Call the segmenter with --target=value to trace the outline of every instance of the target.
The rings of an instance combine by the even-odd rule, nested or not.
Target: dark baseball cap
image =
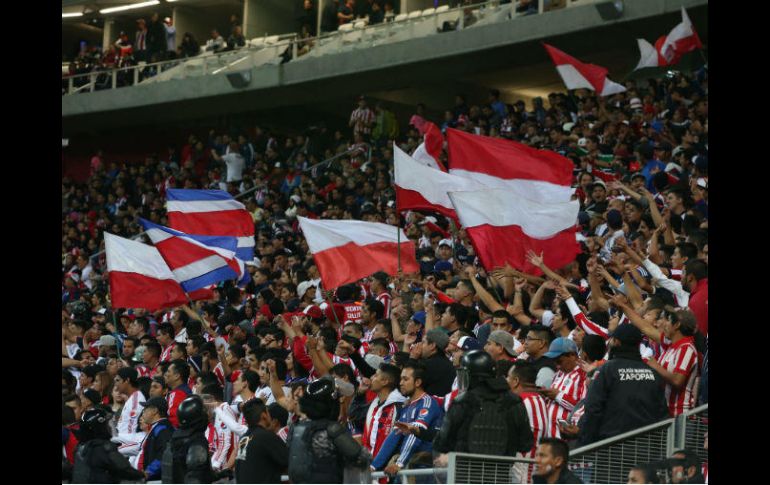
[[[623,344],[630,345],[639,345],[642,340],[642,335],[640,330],[632,324],[620,324],[610,336],[617,339]]]
[[[140,404],[144,406],[144,408],[152,407],[158,410],[159,413],[163,416],[167,416],[168,406],[165,398],[159,397],[154,397]]]

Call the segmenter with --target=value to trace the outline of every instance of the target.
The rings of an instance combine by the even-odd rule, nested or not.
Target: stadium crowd
[[[256,397],[263,400],[271,418],[264,426],[286,441],[290,425],[304,418],[297,405],[308,383],[331,374],[339,390],[339,419],[373,456],[372,468],[394,474],[401,468],[433,466],[432,441],[396,425],[396,416],[420,416],[409,424],[425,430],[437,429],[462,387],[457,371],[463,354],[483,348],[496,362],[495,372],[526,405],[535,444],[525,455],[538,463],[521,471],[522,484],[546,473],[536,442],[552,438],[551,451],[595,442],[686,411],[708,401],[708,70],[704,69],[641,82],[626,81],[627,92],[603,98],[584,90],[553,93],[527,107],[523,101],[505,105],[494,90],[486,100],[470,100],[460,94],[436,124],[555,151],[574,161],[574,188],[581,207],[577,224],[583,253],[564,268],[547,268],[534,252],[528,258],[544,273],[537,277],[509,267],[486,270],[477,263],[468,235],[439,214],[395,211],[392,143],[411,154],[422,139],[416,127],[430,119],[421,105],[406,126],[381,103],[371,107],[363,96],[350,117],[349,130],[330,130],[323,126],[299,127],[295,134],[277,133],[265,127],[239,132],[212,129],[207,136],[170,141],[168,153],[149,155],[143,164],[127,165],[100,151],[91,159],[91,175],[85,184],[62,179],[62,410],[63,470],[73,462],[80,418],[86,411],[100,406],[111,412],[115,443],[148,480],[159,480],[159,454],[147,438],[169,439],[156,429],[177,427],[177,406],[188,393],[202,395],[210,414],[208,437],[213,471],[233,470],[239,437],[247,430],[240,405]],[[103,246],[103,231],[130,238],[140,235],[139,216],[165,225],[164,195],[168,188],[223,189],[241,198],[254,220],[257,258],[247,265],[253,279],[243,290],[226,281],[214,290],[215,298],[157,312],[111,307]],[[420,273],[391,275],[380,272],[341,288],[323,288],[318,270],[298,227],[297,218],[356,219],[402,225],[417,249]],[[701,483],[708,468],[689,450],[674,456],[674,483]],[[638,483],[655,483],[642,462],[631,474]],[[333,162],[317,163],[339,154]]]

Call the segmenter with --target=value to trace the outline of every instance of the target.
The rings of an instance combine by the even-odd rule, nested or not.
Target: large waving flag
[[[673,65],[677,64],[683,55],[694,50],[702,48],[702,44],[683,6],[681,9],[682,21],[674,27],[668,35],[662,36],[656,41],[655,46],[643,39],[637,39],[640,50],[640,60],[635,70],[646,67],[657,67]]]
[[[584,63],[556,48],[547,44],[542,43],[554,63],[558,72],[562,78],[565,85],[570,90],[582,88],[593,90],[601,96],[606,96],[627,91],[625,87],[610,80],[607,76],[608,70],[604,67],[592,64]]]
[[[482,191],[462,192],[450,192],[449,196],[484,268],[488,270],[508,263],[515,268],[531,274],[541,274],[541,270],[531,265],[526,258],[527,251],[531,250],[538,254],[544,253],[544,263],[552,268],[560,268],[571,262],[580,251],[575,234],[575,228],[579,206],[578,201],[544,203],[525,198],[512,191],[503,189],[487,189]]]
[[[105,232],[104,236],[111,302],[114,308],[141,308],[153,310],[177,306],[187,303],[187,296],[157,249],[151,246]]]
[[[426,122],[423,127],[425,137],[423,142],[415,150],[412,155],[413,159],[422,164],[446,172],[446,169],[440,159],[441,152],[443,148],[444,138],[439,127],[431,122]]]
[[[139,218],[149,237],[183,288],[188,293],[220,282],[225,280],[242,278],[245,269],[242,264],[236,258],[237,238],[225,236],[210,236],[190,235]]]
[[[253,219],[243,204],[237,201],[228,192],[216,190],[168,189],[167,194],[167,210],[170,227],[187,234],[215,236],[232,236],[238,239],[236,255],[241,261],[250,261],[254,259],[255,234]]]
[[[416,260],[414,243],[409,240],[402,229],[387,224],[366,222],[354,220],[313,220],[298,216],[299,224],[320,273],[324,288],[331,289],[353,282],[381,270],[393,276],[398,272],[399,252],[403,273],[411,273],[419,271],[419,266]],[[400,231],[400,245],[398,245],[398,231]]]
[[[394,162],[396,201],[397,211],[412,210],[427,210],[437,212],[458,222],[457,214],[446,192],[455,191],[463,191],[484,190],[484,185],[472,179],[451,174],[422,164],[411,157],[394,144]]]
[[[471,134],[450,128],[447,133],[450,174],[471,179],[487,187],[511,190],[523,197],[535,200],[543,203],[568,202],[575,190],[571,187],[574,165],[571,160],[552,151],[540,150],[513,141]]]

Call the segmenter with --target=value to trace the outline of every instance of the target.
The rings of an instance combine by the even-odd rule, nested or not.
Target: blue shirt
[[[661,171],[664,171],[666,166],[662,161],[656,160],[650,160],[644,167],[641,172],[644,176],[646,180],[646,185],[649,191],[653,191],[654,189],[652,185],[652,178],[654,174],[650,172],[656,167]]]
[[[398,428],[394,428],[386,439],[378,453],[374,458],[372,465],[376,470],[382,470],[387,464],[392,456],[399,450],[400,454],[396,464],[403,467],[407,464],[414,453],[426,451],[432,452],[432,442],[422,440],[413,435],[404,435],[398,432]],[[444,413],[443,409],[432,396],[425,393],[422,397],[405,405],[399,414],[398,421],[408,423],[424,429],[440,428]]]

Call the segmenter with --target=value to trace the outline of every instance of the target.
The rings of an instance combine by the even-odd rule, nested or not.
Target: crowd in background
[[[440,119],[432,119],[421,104],[407,125],[385,106],[359,97],[347,130],[300,126],[295,133],[278,133],[265,126],[234,132],[220,128],[169,142],[168,152],[149,154],[143,164],[129,165],[110,157],[109,146],[92,156],[90,177],[85,184],[62,179],[62,371],[63,429],[73,429],[84,410],[101,405],[114,412],[115,435],[130,445],[128,434],[151,430],[154,422],[126,409],[140,400],[163,397],[169,406],[152,419],[174,419],[174,404],[186,393],[204,394],[210,405],[212,424],[224,413],[232,414],[227,430],[238,436],[238,402],[260,397],[268,404],[274,432],[286,439],[287,427],[301,417],[296,404],[307,382],[329,373],[351,388],[341,399],[339,420],[364,442],[369,440],[366,408],[374,400],[416,391],[399,385],[399,371],[409,366],[415,384],[418,373],[434,427],[457,394],[456,366],[464,352],[482,348],[496,359],[498,375],[507,379],[513,392],[539,394],[548,414],[547,435],[581,445],[607,436],[582,429],[594,380],[613,357],[613,345],[631,341],[646,365],[662,378],[659,392],[668,416],[678,415],[708,400],[708,70],[704,69],[641,82],[626,81],[627,92],[603,98],[585,90],[552,93],[545,99],[505,104],[496,90],[480,101],[459,94]],[[392,143],[411,153],[422,140],[417,127],[426,122],[558,152],[573,161],[575,195],[582,207],[577,221],[582,253],[566,268],[545,268],[541,255],[531,254],[530,259],[544,274],[528,275],[509,267],[486,271],[479,266],[466,232],[438,214],[395,211]],[[227,281],[215,290],[215,299],[157,312],[111,307],[103,250],[103,232],[134,238],[140,234],[139,216],[166,225],[165,194],[169,188],[222,189],[240,197],[254,219],[257,258],[247,264],[253,280],[242,290]],[[296,218],[356,219],[402,225],[417,249],[420,273],[394,276],[380,273],[338,289],[324,288]],[[407,457],[432,450],[430,441],[404,440],[377,457],[389,433],[369,441],[376,468],[393,471],[395,449]],[[218,472],[232,466],[234,457],[224,440],[211,439],[212,465]],[[615,435],[634,409],[604,409],[617,417]],[[638,338],[617,330],[622,327],[638,329]],[[235,409],[220,410],[222,403],[236,403]],[[62,432],[69,442],[78,434]],[[335,161],[318,164],[339,153]]]

